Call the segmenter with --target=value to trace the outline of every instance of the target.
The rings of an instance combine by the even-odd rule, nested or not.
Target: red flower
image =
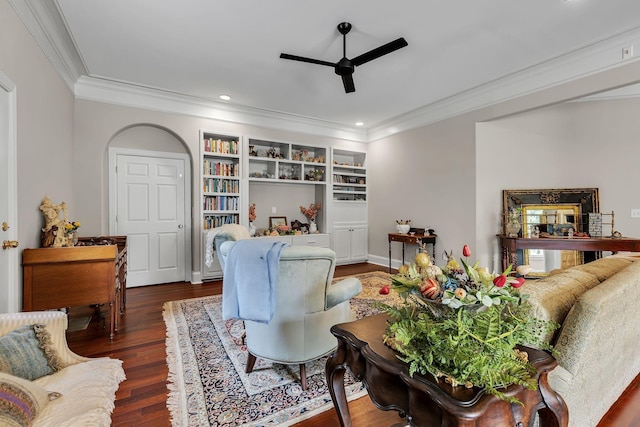
[[[468,245],[464,245],[463,248],[463,252],[462,250],[463,256],[467,257],[471,256],[471,251],[469,246]]]
[[[496,276],[493,280],[493,282],[495,286],[500,288],[504,286],[505,285],[507,281],[507,277],[503,275],[498,275],[500,276]]]
[[[520,287],[525,284],[525,280],[523,277],[519,277],[514,279],[511,281],[511,286],[516,289]]]

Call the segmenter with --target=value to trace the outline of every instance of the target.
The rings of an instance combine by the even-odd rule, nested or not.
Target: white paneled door
[[[150,157],[118,154],[116,159],[117,201],[116,234],[128,236],[128,258],[127,287],[182,281],[185,281],[185,255],[186,239],[185,216],[185,159]]]
[[[0,71],[0,242],[2,242],[2,249],[0,249],[0,313],[15,312],[19,311],[20,303],[19,252],[17,237],[18,233],[17,214],[17,160],[16,151],[17,147],[16,136],[16,94],[15,85]]]

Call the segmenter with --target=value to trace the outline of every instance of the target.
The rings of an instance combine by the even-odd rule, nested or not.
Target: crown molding
[[[436,102],[378,123],[365,129],[355,128],[332,122],[280,112],[198,98],[155,89],[91,77],[79,54],[54,1],[28,0],[8,0],[53,66],[74,93],[76,98],[119,105],[194,116],[263,127],[362,142],[370,142],[402,132],[425,126],[466,113],[494,105],[640,60],[640,56],[622,61],[622,47],[632,45],[640,46],[640,27],[629,29],[599,42],[511,74]],[[590,99],[612,99],[616,95],[602,94]],[[622,94],[616,97],[629,97]]]
[[[368,141],[370,142],[402,132],[425,126],[466,113],[491,106],[578,79],[635,62],[640,60],[638,56],[622,61],[622,47],[632,45],[640,45],[640,27],[636,27],[602,41],[544,62],[460,93],[450,97],[379,123],[368,128]]]
[[[144,109],[192,116],[261,127],[298,132],[359,142],[367,142],[366,130],[354,129],[350,127],[330,122],[279,112],[188,96],[99,78],[82,76],[78,80],[74,87],[74,92],[77,99],[93,101]]]
[[[578,102],[599,101],[619,99],[636,98],[640,97],[640,84],[636,84],[634,85],[628,86],[592,95],[572,101],[573,102]]]
[[[71,90],[80,76],[89,74],[77,50],[58,9],[56,1],[26,0],[8,0],[49,61]]]

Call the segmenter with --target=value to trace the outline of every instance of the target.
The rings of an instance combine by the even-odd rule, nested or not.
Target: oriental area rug
[[[281,365],[258,359],[252,373],[245,374],[247,351],[242,339],[244,329],[243,322],[238,320],[221,320],[221,295],[168,302],[164,304],[163,316],[167,327],[166,349],[169,371],[168,384],[169,394],[167,402],[173,426],[288,426],[333,408],[325,378],[324,369],[327,357],[307,364],[307,390],[303,392],[299,380],[299,365]],[[390,275],[384,272],[373,272],[355,276],[363,283],[363,292],[351,301],[351,307],[358,319],[379,312],[372,306],[375,301],[393,302],[392,295],[379,295],[380,287],[391,284]],[[345,387],[349,401],[368,394],[362,383],[355,381],[348,372],[345,376]]]

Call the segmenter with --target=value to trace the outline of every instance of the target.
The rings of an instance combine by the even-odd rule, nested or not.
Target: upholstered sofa
[[[554,345],[558,365],[548,376],[550,385],[564,398],[569,410],[569,427],[595,427],[604,415],[640,371],[640,313],[638,305],[640,301],[640,261],[633,261],[633,257],[607,257],[586,264],[566,269],[539,280],[528,280],[521,292],[528,294],[536,317],[558,322],[562,327],[552,335],[544,337]]]
[[[114,408],[115,394],[120,384],[126,377],[120,360],[108,358],[86,358],[73,353],[68,347],[65,334],[68,324],[66,313],[57,311],[0,314],[0,373],[0,425],[57,426],[111,426],[111,414]],[[47,369],[52,368],[53,373],[41,376],[41,372],[33,372],[45,352],[46,363],[50,364],[51,356],[55,361],[55,366],[43,366]],[[38,348],[44,344],[46,350],[36,354]],[[45,325],[44,329],[39,326],[31,333],[32,325]],[[33,338],[39,341],[32,345]]]

